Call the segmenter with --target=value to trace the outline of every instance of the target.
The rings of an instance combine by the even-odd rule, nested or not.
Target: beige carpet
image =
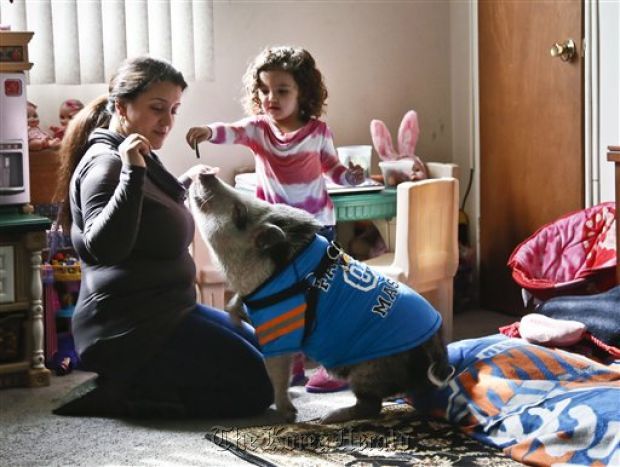
[[[231,466],[245,464],[239,458],[205,439],[206,434],[219,426],[273,425],[281,422],[273,410],[261,417],[235,420],[184,420],[180,421],[138,420],[118,420],[92,417],[84,418],[56,416],[51,413],[61,397],[72,388],[94,374],[75,371],[65,376],[53,376],[50,387],[28,389],[24,388],[6,389],[0,391],[0,466]],[[315,419],[328,411],[330,407],[353,404],[354,397],[349,391],[339,393],[310,395],[301,387],[291,388],[292,397],[299,410],[299,420]]]
[[[51,386],[42,388],[17,388],[0,390],[0,466],[221,466],[247,465],[235,455],[205,439],[205,435],[218,426],[245,427],[259,425],[274,425],[280,422],[273,411],[258,418],[235,420],[133,421],[98,418],[78,418],[57,416],[50,413],[61,397],[92,374],[75,371],[65,376],[53,376]],[[352,404],[355,397],[348,391],[330,394],[307,394],[302,386],[290,389],[298,410],[300,421],[314,420],[335,407]],[[473,312],[458,313],[455,317],[455,338],[460,339],[494,333],[499,325],[511,323],[515,318],[477,310]]]

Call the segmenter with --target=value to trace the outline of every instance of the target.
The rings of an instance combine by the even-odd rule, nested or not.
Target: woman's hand
[[[359,165],[355,165],[349,160],[349,167],[345,174],[345,178],[349,184],[354,185],[358,185],[362,183],[365,179],[364,174],[364,169]]]
[[[145,159],[151,151],[151,144],[147,138],[137,133],[133,133],[126,137],[124,141],[119,145],[118,149],[123,163],[128,165],[140,167],[146,167]]]
[[[210,139],[212,135],[212,131],[207,125],[202,127],[193,127],[189,129],[186,135],[186,140],[190,147],[194,149],[196,145],[201,142],[206,141]]]

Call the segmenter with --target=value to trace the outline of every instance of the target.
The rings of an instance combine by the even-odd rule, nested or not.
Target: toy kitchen
[[[28,62],[28,43],[33,36],[33,32],[17,32],[0,30],[0,388],[19,386],[45,386],[50,384],[50,372],[45,366],[43,308],[41,272],[42,251],[46,246],[46,231],[52,224],[48,218],[34,214],[30,202],[28,137],[27,132],[27,103],[26,72],[34,65]]]
[[[26,77],[25,72],[33,66],[28,61],[27,44],[33,36],[33,32],[22,32],[0,31],[0,206],[25,204],[30,201],[29,190],[28,136],[27,119]]]

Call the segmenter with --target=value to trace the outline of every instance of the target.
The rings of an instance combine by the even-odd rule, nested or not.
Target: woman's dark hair
[[[130,102],[134,100],[156,83],[167,82],[177,85],[183,90],[188,86],[183,75],[168,62],[149,57],[137,57],[123,62],[110,81],[108,94],[95,99],[82,109],[70,120],[60,148],[61,165],[55,199],[62,202],[59,213],[58,222],[67,233],[72,221],[72,217],[69,204],[70,182],[75,169],[86,151],[90,133],[97,128],[107,128],[115,108],[116,101]]]
[[[312,117],[319,117],[323,112],[328,94],[321,72],[316,68],[315,60],[309,52],[302,48],[286,46],[265,48],[248,67],[243,79],[245,89],[244,106],[247,113],[251,115],[263,113],[258,92],[262,84],[260,80],[260,73],[264,71],[283,71],[290,72],[299,88],[299,105],[300,117],[302,121],[307,121]]]

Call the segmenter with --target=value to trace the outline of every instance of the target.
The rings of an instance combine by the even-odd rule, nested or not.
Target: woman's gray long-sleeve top
[[[148,361],[163,344],[181,318],[196,305],[195,265],[188,249],[194,234],[194,221],[184,203],[185,189],[161,164],[154,155],[146,159],[147,168],[123,165],[117,148],[124,138],[119,134],[98,128],[89,137],[90,146],[74,172],[71,182],[70,196],[73,221],[71,232],[72,243],[81,261],[82,281],[72,325],[76,348],[86,369],[106,375],[127,377]]]

